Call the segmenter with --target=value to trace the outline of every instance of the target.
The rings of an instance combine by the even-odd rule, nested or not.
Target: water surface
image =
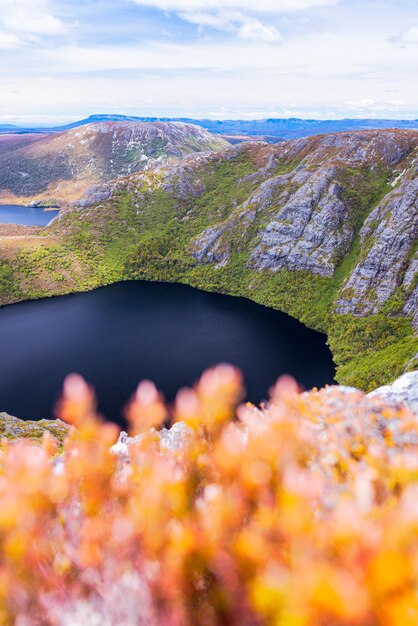
[[[37,419],[51,416],[65,376],[72,371],[79,372],[96,387],[100,400],[100,408],[109,418],[119,419],[124,405],[141,379],[150,378],[171,400],[180,387],[193,384],[205,368],[221,362],[229,362],[241,368],[245,375],[249,400],[258,402],[267,397],[268,389],[282,373],[292,374],[307,388],[333,382],[334,366],[325,336],[309,329],[289,316],[244,299],[203,292],[183,285],[140,282],[123,282],[91,292],[18,304],[0,309],[0,410],[27,419]]]
[[[45,226],[60,212],[53,210],[47,210],[40,208],[29,207],[18,205],[0,205],[0,224],[15,224],[33,226]]]

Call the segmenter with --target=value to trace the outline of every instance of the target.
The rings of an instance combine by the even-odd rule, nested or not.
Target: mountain
[[[19,129],[17,126],[9,124],[0,124],[0,131],[1,133],[6,132],[15,132],[19,130]]]
[[[86,194],[77,206],[64,212],[46,229],[20,229],[18,234],[0,228],[0,303],[87,289],[125,279],[141,279],[182,282],[206,289],[242,296],[289,313],[311,327],[326,333],[338,368],[336,380],[368,390],[386,382],[418,364],[418,131],[402,130],[341,132],[273,144],[241,144],[215,153],[190,155],[181,162],[161,163],[152,168],[105,183]]]
[[[222,121],[204,120],[193,123],[198,123],[211,132],[222,134],[243,134],[260,136],[265,135],[271,137],[277,137],[283,140],[298,138],[316,135],[355,130],[367,130],[393,128],[406,129],[418,129],[418,120],[394,120],[354,119],[332,120],[314,120],[293,118],[285,119],[272,118],[261,120],[228,120]]]
[[[54,202],[59,205],[78,199],[90,186],[121,176],[142,170],[154,162],[168,157],[183,158],[191,152],[212,151],[224,148],[229,144],[220,137],[212,135],[200,127],[183,123],[103,122],[90,124],[56,134],[0,135],[0,200],[18,202],[41,201]]]
[[[404,129],[418,129],[418,120],[362,119],[322,120],[293,118],[271,118],[259,120],[221,120],[159,117],[141,117],[112,114],[94,114],[89,117],[66,125],[47,128],[30,128],[4,127],[0,126],[0,132],[13,132],[20,133],[33,132],[48,133],[61,132],[94,123],[111,122],[147,122],[151,123],[160,122],[176,122],[192,124],[202,127],[213,133],[227,136],[233,143],[239,136],[241,141],[247,137],[252,137],[270,142],[323,134],[356,130],[374,130],[391,128]]]

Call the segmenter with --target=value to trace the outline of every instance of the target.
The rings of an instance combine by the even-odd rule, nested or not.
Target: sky
[[[131,115],[229,119],[253,119],[269,117],[295,117],[325,119],[352,117],[418,119],[418,0],[0,0],[0,123],[62,123],[82,118],[94,113],[114,113]]]

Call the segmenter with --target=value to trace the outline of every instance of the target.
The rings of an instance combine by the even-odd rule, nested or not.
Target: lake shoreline
[[[286,314],[253,302],[247,298],[228,296],[198,289],[182,284],[145,281],[120,281],[111,285],[83,293],[48,298],[1,307],[0,340],[9,357],[0,374],[0,399],[1,409],[20,418],[35,419],[50,417],[53,403],[60,391],[64,377],[72,371],[78,371],[97,388],[98,396],[103,402],[102,412],[114,420],[142,378],[153,379],[171,401],[174,390],[194,383],[205,369],[219,362],[229,362],[243,370],[247,382],[248,400],[257,403],[268,397],[268,389],[281,374],[291,374],[307,388],[324,386],[335,382],[335,365],[324,334],[312,330]],[[30,408],[24,405],[26,395],[30,398]],[[28,391],[23,398],[22,387]]]
[[[5,204],[0,204],[0,225],[25,226],[34,226],[43,227],[48,226],[51,220],[59,214],[59,210],[55,209],[52,207],[46,207],[31,205]]]

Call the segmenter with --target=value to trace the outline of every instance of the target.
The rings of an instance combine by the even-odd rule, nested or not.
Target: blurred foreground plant
[[[207,371],[194,389],[181,390],[173,407],[167,407],[152,382],[142,382],[126,410],[133,436],[128,449],[129,459],[119,457],[110,449],[120,434],[116,425],[104,422],[96,413],[94,391],[76,374],[67,379],[57,413],[72,426],[61,457],[56,458],[56,442],[47,434],[41,448],[25,443],[3,443],[0,460],[0,623],[5,625],[204,626],[417,626],[418,620],[418,424],[416,418],[401,407],[389,407],[377,399],[367,399],[362,393],[333,388],[301,394],[292,378],[282,378],[272,391],[268,406],[239,405],[243,394],[240,372],[227,365]],[[167,419],[188,425],[187,435],[181,446],[165,447],[157,431]]]

